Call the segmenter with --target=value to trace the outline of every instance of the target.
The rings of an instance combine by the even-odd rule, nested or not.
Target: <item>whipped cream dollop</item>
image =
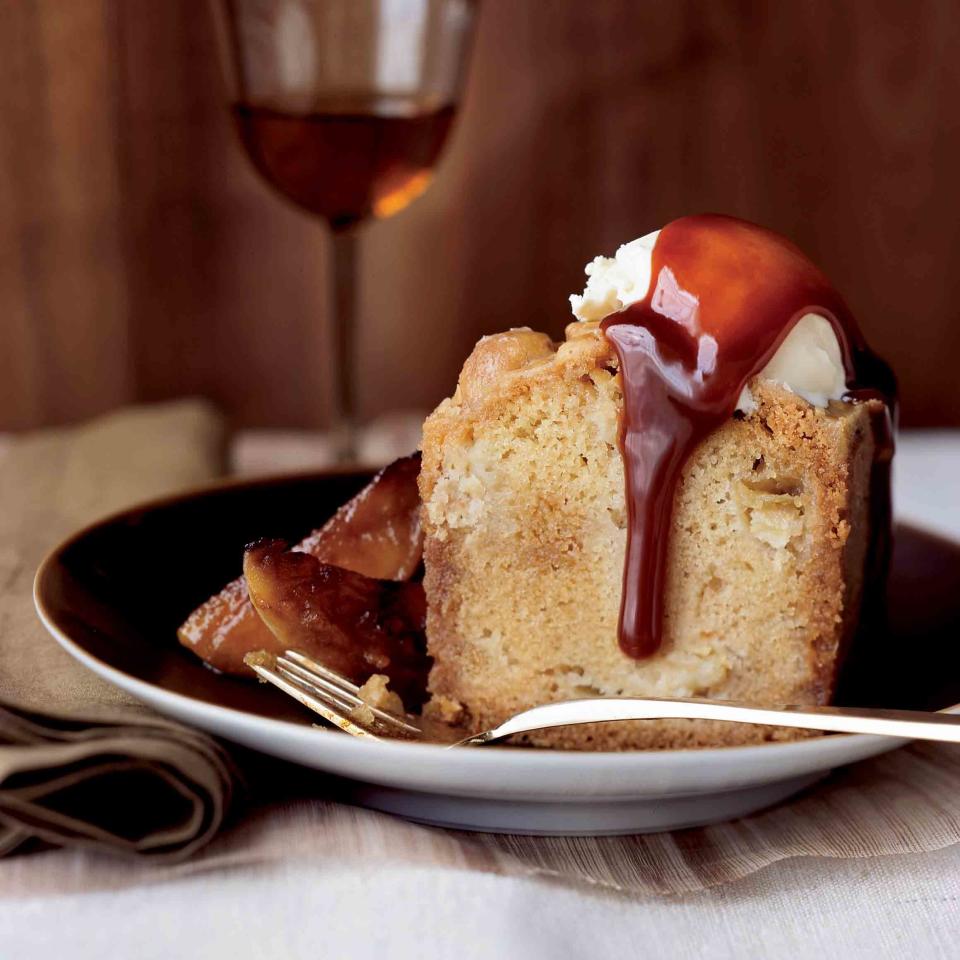
[[[774,381],[818,407],[826,407],[831,400],[841,400],[846,389],[846,377],[840,345],[833,326],[826,318],[815,313],[806,313],[796,324],[759,375],[763,379]],[[620,247],[613,258],[598,256],[584,268],[588,280],[582,294],[569,296],[573,314],[579,321],[598,321],[646,297],[651,281],[653,249],[660,231],[655,231]],[[748,414],[757,408],[749,388],[743,387],[736,409]]]

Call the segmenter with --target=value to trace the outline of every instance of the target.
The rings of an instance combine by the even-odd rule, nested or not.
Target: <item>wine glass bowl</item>
[[[339,459],[352,458],[354,405],[352,328],[355,299],[355,249],[352,229],[367,219],[393,217],[426,190],[453,123],[465,75],[475,13],[475,0],[215,0],[214,5],[232,116],[249,158],[266,181],[295,204],[327,222],[333,231],[334,423],[339,433]]]
[[[456,112],[452,103],[432,110],[421,109],[419,104],[382,98],[376,102],[338,100],[317,105],[322,108],[301,117],[265,108],[236,103],[232,109],[241,138],[255,167],[273,185],[301,207],[327,220],[335,231],[349,228],[367,217],[386,218],[402,210],[426,189]]]

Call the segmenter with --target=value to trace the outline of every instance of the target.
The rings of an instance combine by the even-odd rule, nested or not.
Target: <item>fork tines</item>
[[[261,652],[249,654],[243,659],[263,681],[268,682],[300,702],[343,731],[355,736],[377,739],[388,737],[416,738],[421,736],[421,729],[408,718],[398,716],[367,703],[359,695],[360,688],[346,677],[296,650],[289,650],[277,657]]]

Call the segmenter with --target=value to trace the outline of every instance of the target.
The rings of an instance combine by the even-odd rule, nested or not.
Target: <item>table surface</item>
[[[544,882],[454,870],[360,862],[288,863],[210,874],[160,885],[108,892],[0,902],[0,957],[49,957],[56,951],[79,960],[135,956],[140,960],[193,956],[209,958],[385,957],[530,958],[643,955],[648,958],[831,958],[956,957],[960,926],[960,845],[929,854],[856,860],[793,859],[769,867],[740,882],[684,898],[628,897]],[[902,436],[895,469],[896,509],[899,517],[960,538],[960,432],[913,432]],[[248,437],[242,444],[241,467],[270,461],[271,448],[283,449],[286,464],[296,459],[293,451],[306,440],[288,435]]]

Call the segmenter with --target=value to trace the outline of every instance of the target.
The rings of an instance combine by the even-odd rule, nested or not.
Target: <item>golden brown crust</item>
[[[489,728],[520,709],[552,699],[599,693],[613,695],[709,696],[758,702],[826,703],[832,692],[838,652],[855,624],[868,538],[868,491],[873,442],[867,405],[836,404],[824,412],[772,383],[753,381],[756,412],[730,421],[703,442],[688,462],[675,502],[668,568],[664,644],[655,657],[635,661],[619,651],[616,636],[626,525],[622,462],[616,437],[621,394],[615,354],[594,324],[576,324],[559,347],[528,330],[483,339],[465,365],[456,392],[425,423],[420,487],[424,506],[428,649],[434,660],[429,689],[446,704],[462,704],[474,729]],[[752,726],[682,721],[648,721],[566,729],[530,736],[531,743],[578,748],[664,748],[753,742],[796,735]]]

